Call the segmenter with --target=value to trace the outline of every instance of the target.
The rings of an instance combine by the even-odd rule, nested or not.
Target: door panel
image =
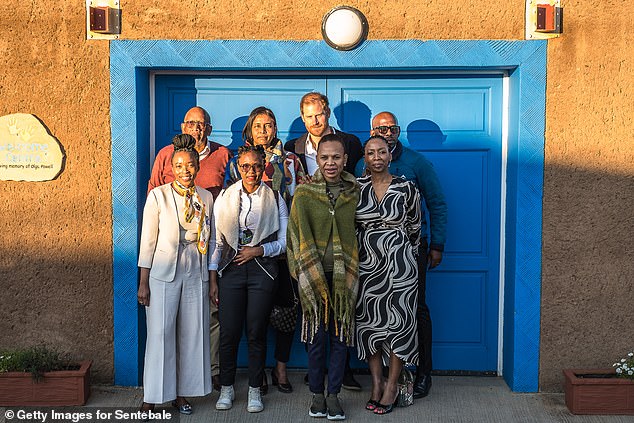
[[[180,123],[186,110],[196,103],[211,112],[213,127],[212,139],[234,149],[242,144],[241,132],[249,112],[255,107],[264,105],[272,109],[277,116],[279,136],[283,141],[296,137],[305,131],[299,115],[299,99],[306,92],[315,90],[328,94],[332,111],[330,123],[338,129],[355,134],[363,141],[368,138],[371,116],[387,109],[397,115],[402,131],[400,141],[423,154],[433,163],[444,190],[448,206],[447,240],[442,265],[427,275],[427,297],[434,324],[434,370],[451,370],[495,371],[497,367],[501,160],[502,77],[486,75],[410,75],[383,77],[378,75],[297,77],[293,76],[210,76],[156,75],[156,150],[170,142],[172,136],[180,132]],[[305,351],[297,333],[289,367],[306,367]],[[246,343],[240,345],[239,363],[243,366],[247,363]],[[273,364],[273,336],[269,336],[268,366]]]
[[[476,77],[400,76],[394,77],[328,79],[328,94],[332,105],[342,111],[337,117],[342,130],[356,133],[362,140],[367,139],[371,116],[383,110],[395,112],[402,130],[400,138],[403,143],[420,152],[433,163],[442,185],[448,207],[447,237],[442,266],[427,273],[427,298],[433,322],[433,348],[434,370],[461,370],[494,371],[497,366],[497,337],[498,323],[500,198],[502,93],[502,79],[498,77]],[[366,110],[366,120],[358,121],[359,110]],[[349,107],[356,112],[352,121],[346,112]]]

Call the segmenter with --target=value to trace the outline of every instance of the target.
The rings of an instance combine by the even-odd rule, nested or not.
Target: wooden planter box
[[[15,372],[0,373],[0,406],[71,406],[84,405],[90,394],[90,368],[93,361],[81,361],[79,370],[70,370],[50,372],[46,372],[38,383],[33,380],[31,373]]]
[[[607,415],[611,414],[634,415],[634,380],[621,378],[617,378],[614,369],[567,369],[563,371],[565,378],[565,401],[568,408],[573,414],[592,414]]]

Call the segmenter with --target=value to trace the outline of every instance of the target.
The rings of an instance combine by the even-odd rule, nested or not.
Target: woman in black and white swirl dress
[[[372,377],[372,395],[365,408],[379,415],[391,412],[397,397],[397,381],[404,363],[416,363],[418,358],[415,312],[417,301],[417,267],[415,255],[420,238],[421,222],[421,204],[420,195],[415,185],[400,177],[392,176],[388,169],[391,157],[387,142],[383,137],[373,136],[366,142],[364,156],[368,175],[359,179],[361,195],[356,214],[359,249],[360,287],[356,313],[358,354],[360,359],[368,361]],[[389,366],[389,375],[386,381],[383,377],[382,365]]]

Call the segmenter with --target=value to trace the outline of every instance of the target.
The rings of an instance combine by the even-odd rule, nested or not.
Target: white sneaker
[[[263,411],[264,407],[261,397],[260,387],[249,387],[248,398],[247,411],[251,413],[255,413]]]
[[[229,386],[221,386],[220,394],[215,406],[217,410],[226,410],[231,409],[233,404],[233,400],[235,399],[235,395],[233,385]]]

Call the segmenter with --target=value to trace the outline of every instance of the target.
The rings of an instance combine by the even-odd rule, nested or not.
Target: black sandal
[[[172,401],[172,406],[178,409],[179,413],[185,415],[190,415],[194,412],[191,406],[187,400],[183,399],[183,403],[179,406],[177,402],[177,400]]]
[[[371,399],[369,400],[368,400],[365,406],[365,409],[370,411],[374,411],[377,407],[381,406],[379,402]]]
[[[155,405],[150,403],[142,402],[141,406],[140,407],[141,417],[141,421],[143,422],[147,422],[151,420],[149,416],[149,412],[154,411]]]
[[[396,405],[396,400],[393,404],[385,405],[378,403],[376,408],[374,409],[373,413],[378,415],[382,415],[387,414],[393,411],[393,410]]]
[[[289,381],[287,379],[287,383],[281,383],[278,378],[276,368],[274,367],[271,372],[272,385],[277,387],[278,391],[282,392],[283,393],[289,393],[293,392],[293,388]]]

